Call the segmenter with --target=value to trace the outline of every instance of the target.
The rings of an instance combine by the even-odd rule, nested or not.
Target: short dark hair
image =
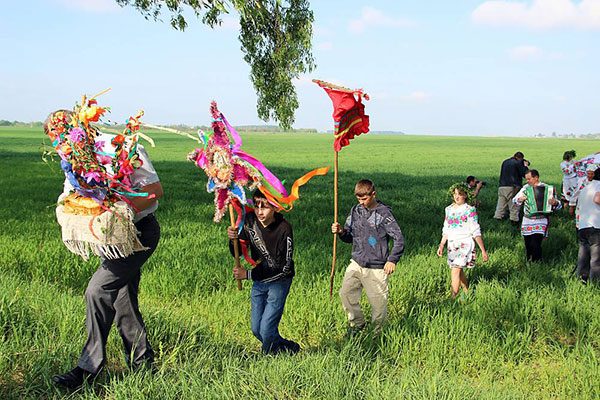
[[[264,193],[259,189],[255,189],[252,194],[252,199],[255,200],[259,199],[263,199],[267,200],[267,199]]]
[[[576,157],[576,151],[574,150],[567,150],[569,151],[565,151],[563,155],[563,160],[567,160],[572,159]]]
[[[374,184],[371,180],[365,179],[358,181],[355,187],[355,195],[358,196],[362,196],[371,195],[374,191],[375,193],[375,186]]]
[[[532,177],[538,177],[539,179],[539,174],[538,170],[534,169],[531,169],[527,171],[526,174],[529,173],[530,173]]]
[[[473,181],[477,179],[473,176],[468,176],[466,179],[466,183],[468,184]]]
[[[524,158],[524,154],[521,152],[519,151],[515,153],[513,157],[516,158]]]
[[[600,168],[599,168],[594,171],[594,176],[593,180],[599,180],[600,182]]]

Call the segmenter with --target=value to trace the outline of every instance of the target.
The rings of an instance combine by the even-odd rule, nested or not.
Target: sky
[[[295,81],[300,104],[293,127],[332,130],[332,105],[326,93],[310,81],[315,78],[354,88],[363,88],[371,97],[366,106],[373,131],[401,131],[408,134],[521,136],[539,134],[583,134],[600,132],[600,0],[562,0],[498,1],[454,0],[393,1],[314,0],[310,3],[315,17],[312,46],[317,68]],[[209,102],[215,100],[232,125],[263,125],[256,112],[256,96],[238,40],[239,27],[235,14],[225,16],[222,26],[213,30],[191,15],[184,33],[170,27],[168,13],[159,21],[147,20],[133,7],[120,8],[114,0],[0,0],[0,120],[42,121],[51,110],[69,108],[85,94],[93,95],[109,87],[111,91],[99,98],[100,105],[111,106],[110,120],[121,123],[140,109],[145,110],[144,122],[159,124],[209,125]]]

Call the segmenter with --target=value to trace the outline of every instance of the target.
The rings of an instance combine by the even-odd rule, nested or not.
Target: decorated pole
[[[241,265],[240,262],[239,245],[239,241],[237,238],[233,240],[233,245],[235,260],[235,264],[238,269]],[[229,211],[231,227],[235,229],[236,223],[236,218],[234,213],[233,206],[230,202],[229,205]],[[242,281],[238,278],[237,283],[238,290],[242,290]]]
[[[334,151],[334,223],[338,223],[338,151]],[[337,247],[337,234],[333,234],[333,249],[332,264],[330,278],[330,298],[332,297],[333,289],[333,283],[335,270]]]
[[[364,106],[362,103],[362,97],[369,101],[369,96],[360,89],[354,90],[312,78],[312,81],[324,89],[332,100],[334,108],[333,116],[335,129],[334,134],[335,138],[334,143],[334,223],[338,223],[338,154],[342,147],[349,145],[349,142],[353,137],[369,131],[369,117],[364,114]],[[334,234],[333,241],[333,247],[332,264],[330,278],[330,299],[332,296],[335,270],[337,247],[337,234]]]

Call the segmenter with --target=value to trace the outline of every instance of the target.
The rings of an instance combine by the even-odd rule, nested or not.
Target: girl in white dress
[[[481,235],[476,208],[469,204],[471,200],[471,193],[465,183],[458,183],[451,186],[448,193],[453,197],[454,202],[446,208],[441,241],[437,250],[437,255],[441,257],[446,243],[448,244],[447,255],[447,262],[451,270],[451,286],[453,299],[458,294],[461,285],[465,294],[469,292],[464,268],[474,268],[476,258],[475,241],[482,252],[483,261],[487,262],[488,258]]]

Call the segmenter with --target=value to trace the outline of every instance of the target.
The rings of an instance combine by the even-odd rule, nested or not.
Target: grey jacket
[[[404,250],[405,244],[402,232],[389,207],[378,200],[375,209],[369,210],[360,204],[355,205],[351,210],[345,224],[343,232],[339,236],[342,241],[353,244],[352,259],[365,268],[382,269],[387,261],[397,263]],[[393,239],[393,246],[390,253],[389,244],[389,238]]]

